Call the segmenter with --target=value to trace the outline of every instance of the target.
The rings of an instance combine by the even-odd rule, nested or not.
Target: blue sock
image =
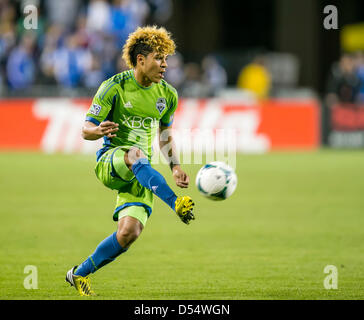
[[[173,191],[168,185],[164,178],[159,172],[152,168],[148,160],[143,157],[135,162],[132,166],[132,170],[137,179],[141,185],[150,190],[156,195],[160,198],[166,203],[174,210],[175,208],[175,202],[177,197]]]
[[[114,233],[102,241],[97,247],[94,253],[86,259],[83,263],[78,266],[76,270],[75,275],[79,275],[84,277],[91,273],[93,273],[105,265],[113,261],[118,256],[124,252],[128,250],[123,248],[122,248],[118,242],[116,236],[116,231]]]

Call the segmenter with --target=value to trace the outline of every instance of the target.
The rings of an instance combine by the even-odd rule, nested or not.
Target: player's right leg
[[[66,281],[76,288],[80,295],[88,296],[93,294],[91,287],[89,276],[90,274],[95,272],[104,266],[111,262],[115,260],[118,256],[127,251],[128,247],[124,247],[120,245],[117,232],[115,232],[109,236],[99,243],[94,252],[88,257],[78,266],[73,267],[72,269],[68,271],[66,277]],[[131,233],[124,232],[124,234],[128,234],[129,238],[128,239],[130,246],[131,240]]]
[[[91,285],[89,275],[95,272],[109,263],[113,261],[120,255],[128,250],[131,245],[140,235],[148,219],[148,214],[144,207],[140,206],[128,206],[118,212],[118,226],[117,231],[105,239],[99,244],[94,252],[84,261],[78,266],[73,267],[67,272],[66,279],[67,282],[74,286],[81,296],[89,296],[95,294],[91,289]]]
[[[132,146],[125,154],[124,161],[129,170],[133,172],[136,178],[140,184],[155,194],[173,209],[185,224],[187,224],[195,218],[192,212],[194,204],[192,200],[189,196],[177,197],[164,178],[159,172],[152,167],[149,161],[140,149]]]
[[[82,262],[79,266],[75,266],[68,271],[66,275],[66,281],[76,288],[80,295],[84,296],[88,296],[93,294],[91,287],[89,275],[93,273],[114,260],[120,255],[128,250],[130,244],[136,240],[144,226],[138,220],[128,217],[124,214],[123,217],[123,223],[119,222],[118,230],[100,242],[93,253]],[[118,149],[111,149],[106,152],[99,160],[95,168],[96,174],[100,181],[106,186],[112,189],[119,189],[130,184],[131,181],[123,180],[115,176],[116,174],[112,164],[113,156]],[[128,174],[128,169],[125,167],[126,176],[122,178],[133,180],[133,174]],[[128,210],[137,217],[142,216],[137,210]],[[145,210],[142,206],[141,208],[145,213]],[[125,213],[126,210],[119,211]],[[129,222],[130,218],[133,221]]]
[[[90,280],[88,276],[84,277],[75,275],[75,270],[76,270],[78,266],[75,266],[69,270],[66,275],[66,282],[67,282],[76,289],[81,296],[87,296],[94,295],[94,293],[91,289],[91,285]]]
[[[124,209],[126,212],[124,216],[119,215],[118,225],[118,229],[116,235],[118,242],[123,248],[128,249],[133,242],[138,238],[142,231],[144,227],[142,223],[136,218],[132,216],[128,215],[128,211],[135,209],[135,212],[139,210],[147,216],[144,208],[140,207],[130,207]]]

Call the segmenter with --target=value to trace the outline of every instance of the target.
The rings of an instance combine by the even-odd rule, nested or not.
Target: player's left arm
[[[189,176],[182,170],[180,165],[179,156],[174,139],[173,138],[172,132],[171,128],[166,126],[160,125],[159,132],[159,146],[161,151],[163,155],[169,163],[170,169],[171,167],[173,177],[176,183],[176,185],[182,188],[187,188],[189,184]]]
[[[174,118],[174,114],[177,108],[178,102],[178,95],[177,91],[173,88],[171,98],[168,103],[169,103],[169,107],[167,111],[163,116],[160,121],[159,130],[159,146],[162,153],[168,162],[171,169],[173,177],[177,185],[182,188],[187,188],[189,184],[189,178],[187,174],[182,170],[180,165],[179,156],[173,136],[171,130]]]

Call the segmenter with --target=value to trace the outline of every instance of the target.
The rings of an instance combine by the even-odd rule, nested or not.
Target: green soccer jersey
[[[171,125],[173,121],[173,115],[177,107],[178,97],[176,90],[163,79],[158,83],[154,83],[148,87],[141,86],[135,79],[133,70],[129,70],[118,74],[104,81],[99,88],[86,115],[86,120],[98,125],[103,121],[109,120],[119,124],[119,129],[116,133],[116,137],[112,138],[108,138],[104,135],[104,147],[98,153],[98,158],[107,150],[114,147],[121,146],[127,149],[133,146],[140,148],[150,160],[152,155],[152,144],[160,124],[167,127]]]

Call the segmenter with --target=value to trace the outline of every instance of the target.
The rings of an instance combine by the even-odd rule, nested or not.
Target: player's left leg
[[[194,220],[193,209],[194,204],[190,196],[186,196],[178,197],[169,186],[163,176],[156,170],[152,167],[149,161],[140,149],[132,147],[124,154],[124,162],[131,172],[133,172],[136,178],[142,186],[151,191],[171,207],[177,214],[184,223],[189,224],[190,220]]]
[[[156,170],[152,167],[148,159],[140,149],[135,147],[131,147],[125,154],[124,158],[124,162],[131,172],[133,172],[140,184],[151,191],[160,198],[174,210],[175,210],[175,203],[177,199],[177,196],[174,192],[168,185],[164,177]]]

